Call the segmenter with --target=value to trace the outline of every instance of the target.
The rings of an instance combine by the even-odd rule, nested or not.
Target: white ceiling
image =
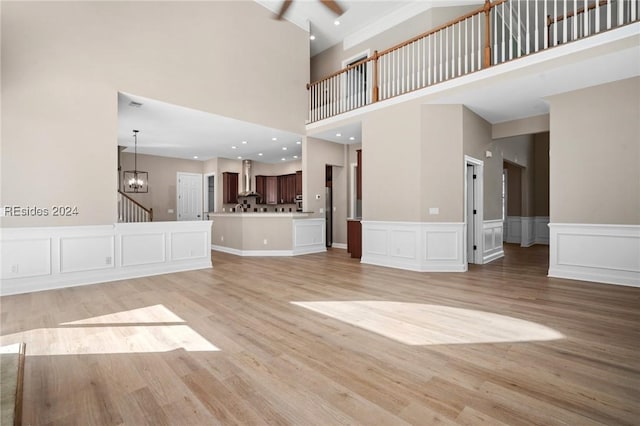
[[[337,16],[323,5],[320,0],[295,0],[286,12],[285,19],[310,32],[316,37],[310,44],[311,57],[350,37],[354,37],[360,40],[381,32],[406,20],[432,7],[465,5],[472,4],[482,4],[484,0],[336,0],[345,11],[341,16]],[[277,15],[282,5],[282,0],[254,0]],[[335,25],[336,19],[341,24]],[[368,35],[359,37],[360,33]]]
[[[294,161],[302,158],[302,145],[297,143],[302,140],[302,136],[296,134],[184,107],[125,93],[118,93],[118,145],[129,147],[124,152],[133,152],[133,129],[139,130],[137,153],[177,158],[205,160],[215,157],[248,159],[271,163]],[[129,105],[131,101],[141,103],[140,108]]]

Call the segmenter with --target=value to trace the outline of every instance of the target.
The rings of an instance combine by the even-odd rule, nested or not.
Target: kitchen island
[[[309,213],[287,212],[270,213],[264,212],[236,212],[232,213],[209,213],[209,219],[213,221],[211,249],[242,256],[290,256],[322,252],[326,251],[325,240],[325,220],[321,218],[312,218]]]

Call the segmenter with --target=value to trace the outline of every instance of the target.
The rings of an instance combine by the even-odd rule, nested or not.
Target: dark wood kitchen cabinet
[[[296,175],[295,182],[295,195],[297,196],[301,196],[302,194],[302,171],[297,171],[295,177]]]
[[[259,196],[256,201],[257,204],[265,204],[266,198],[266,180],[267,176],[262,175],[259,175],[255,176],[255,190],[259,195]]]
[[[236,204],[238,201],[238,181],[239,173],[231,172],[223,172],[223,203],[230,204]]]
[[[360,220],[347,220],[347,251],[351,254],[351,258],[361,258],[362,249],[361,222]]]
[[[278,204],[279,197],[278,190],[278,176],[265,176],[265,194],[263,198],[267,204],[271,204],[273,205]]]
[[[290,174],[284,175],[277,176],[278,184],[278,192],[279,190],[278,199],[280,204],[291,204],[295,203],[296,187],[296,174]]]

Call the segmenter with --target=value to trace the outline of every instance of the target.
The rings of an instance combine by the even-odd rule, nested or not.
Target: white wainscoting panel
[[[403,222],[362,221],[362,263],[419,271],[466,271],[467,266],[464,262],[464,223],[437,223]]]
[[[640,287],[640,225],[574,224],[553,224],[549,224],[550,232],[550,259],[549,276],[563,278],[633,286]]]
[[[158,263],[162,263],[166,261],[165,233],[161,232],[147,232],[145,233],[127,233],[121,235],[120,248],[120,266],[124,267],[129,266],[144,265]]]
[[[506,229],[507,227],[506,242],[509,243],[515,243],[520,244],[522,240],[522,233],[521,216],[508,216],[506,219]]]
[[[313,219],[295,219],[291,222],[293,227],[292,234],[293,238],[292,255],[296,255],[323,252],[326,252],[325,234],[325,218],[315,218]]]
[[[483,265],[504,256],[503,245],[503,220],[488,220],[483,222],[483,240],[484,244],[483,259]]]
[[[23,239],[3,239],[0,245],[0,258],[1,272],[0,279],[5,279],[24,278],[48,275],[52,274],[51,249],[52,242],[50,238],[27,238]],[[7,233],[4,229],[2,233],[6,238]]]
[[[115,247],[113,234],[109,235],[93,235],[66,237],[61,237],[59,250],[60,256],[60,273],[88,271],[102,269],[113,268],[115,263],[114,258],[114,253]]]
[[[521,247],[528,247],[532,246],[535,242],[534,227],[534,217],[521,217],[521,225],[522,229],[521,234]]]
[[[534,234],[535,244],[542,244],[549,245],[549,216],[536,216],[534,219]]]
[[[212,267],[209,249],[212,221],[174,222],[119,223],[114,225],[98,226],[24,228],[5,228],[0,236],[0,254],[2,258],[2,274],[0,284],[0,294],[7,295],[104,282],[188,270]]]
[[[203,230],[199,231],[181,232],[171,232],[171,242],[170,246],[171,250],[171,260],[183,260],[188,259],[210,257],[210,238],[208,239],[209,234],[208,234]]]

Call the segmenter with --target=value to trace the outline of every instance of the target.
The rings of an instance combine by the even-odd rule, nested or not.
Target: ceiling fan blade
[[[293,0],[283,0],[283,2],[279,12],[276,16],[275,19],[281,20],[284,16],[286,12],[291,5]]]
[[[341,15],[345,12],[344,11],[340,5],[334,0],[320,0],[324,6],[331,10],[333,12],[337,15]]]

